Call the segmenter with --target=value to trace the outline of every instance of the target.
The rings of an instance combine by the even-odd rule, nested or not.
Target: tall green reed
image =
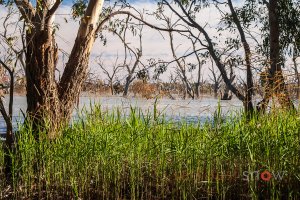
[[[300,196],[299,191],[300,164],[299,159],[300,135],[300,117],[295,113],[280,112],[248,118],[241,113],[236,113],[225,118],[221,114],[221,108],[215,115],[214,123],[209,122],[205,123],[193,124],[183,121],[179,124],[163,118],[157,111],[144,113],[139,109],[131,107],[128,116],[118,108],[112,112],[102,110],[100,105],[96,105],[89,111],[83,110],[78,120],[64,130],[61,137],[52,140],[48,140],[45,133],[40,133],[40,139],[37,143],[28,126],[24,129],[20,128],[16,153],[12,155],[14,162],[13,171],[14,177],[13,185],[10,190],[6,184],[0,184],[2,199],[10,192],[9,198],[42,198],[51,199],[55,198],[94,199],[168,199],[217,198],[221,199],[244,198],[252,199],[263,198],[278,199],[288,197],[296,199]],[[263,172],[265,169],[271,172],[286,171],[282,180],[271,179],[268,183],[258,178],[251,173],[256,171]],[[0,168],[3,168],[3,153],[0,149]]]

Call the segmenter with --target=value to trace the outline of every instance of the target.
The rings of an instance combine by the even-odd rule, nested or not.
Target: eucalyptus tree
[[[36,1],[35,7],[29,0],[15,0],[14,2],[18,9],[22,18],[25,22],[26,32],[25,41],[26,45],[25,54],[25,63],[27,99],[27,117],[33,121],[33,130],[38,130],[38,126],[44,126],[47,120],[50,124],[48,131],[50,136],[56,136],[60,125],[68,120],[73,110],[74,103],[78,97],[82,85],[87,72],[89,54],[94,43],[98,25],[99,17],[102,11],[104,0],[95,0],[89,1],[85,12],[81,20],[76,39],[63,74],[59,83],[56,82],[55,75],[55,71],[58,60],[58,50],[55,39],[55,35],[53,25],[55,13],[63,1],[59,0]]]
[[[213,62],[211,66],[209,69],[210,73],[211,71],[211,76],[210,74],[208,75],[210,79],[213,83],[212,87],[213,86],[214,97],[217,98],[219,89],[220,89],[222,81],[222,77],[221,74],[217,74],[217,72],[215,70]]]
[[[241,20],[230,0],[221,2],[212,0],[202,1],[176,0],[174,0],[175,5],[166,0],[162,0],[159,6],[165,6],[171,10],[184,24],[192,29],[191,36],[195,38],[208,52],[215,63],[221,75],[224,82],[229,89],[238,99],[242,101],[244,105],[245,111],[251,113],[254,109],[252,101],[252,95],[253,85],[251,69],[251,54],[248,52],[249,48],[243,29]],[[239,45],[243,45],[245,53],[245,59],[247,71],[247,87],[246,91],[240,91],[231,81],[227,71],[225,63],[223,61],[224,51],[219,48],[218,47],[217,43],[219,43],[218,39],[214,37],[209,34],[209,28],[205,25],[201,25],[204,19],[197,19],[197,13],[201,12],[203,8],[223,4],[229,6],[229,10],[225,16],[228,23],[231,29],[238,29],[240,37],[239,44],[237,45],[229,45],[224,49],[227,51],[233,51],[241,47]],[[202,37],[197,37],[193,32],[197,31]],[[175,8],[176,4],[179,8],[179,10]],[[224,12],[222,10],[221,14]]]
[[[265,111],[268,104],[272,96],[277,96],[280,104],[287,109],[294,109],[294,106],[289,95],[283,71],[286,66],[287,57],[294,57],[299,55],[300,27],[300,7],[299,9],[300,2],[296,0],[265,0],[261,1],[257,0],[246,0],[243,9],[243,16],[247,16],[246,20],[259,25],[255,28],[260,32],[259,36],[262,41],[257,43],[256,52],[265,58],[260,62],[261,66],[266,66],[263,74],[266,74],[265,79],[263,99],[257,106],[258,110]]]
[[[269,74],[264,97],[257,107],[260,110],[265,110],[271,96],[277,95],[280,103],[284,107],[290,109],[294,108],[293,104],[288,94],[282,70],[282,61],[285,55],[283,52],[296,38],[299,38],[299,1],[291,0],[247,0],[242,3],[242,6],[234,7],[232,0],[225,0],[221,1],[211,0],[198,0],[193,1],[189,0],[175,0],[171,2],[166,0],[160,0],[160,6],[169,8],[186,26],[190,27],[194,30],[200,32],[202,37],[197,41],[207,48],[207,50],[217,66],[224,81],[227,86],[235,95],[239,99],[243,101],[246,112],[254,110],[252,99],[254,89],[252,69],[253,67],[252,57],[255,50],[265,56],[265,65],[269,65],[267,70]],[[232,84],[226,70],[222,57],[218,48],[219,40],[209,34],[209,27],[201,24],[206,23],[203,18],[199,19],[197,14],[205,8],[214,6],[219,10],[222,17],[221,21],[225,22],[224,29],[234,32],[238,32],[239,37],[234,39],[238,47],[243,47],[244,53],[244,64],[246,71],[246,77],[247,77],[245,90],[241,91]],[[251,36],[251,28],[259,29],[261,33],[262,42]],[[248,38],[254,39],[258,44],[255,49],[251,49]],[[226,43],[228,47],[233,44]],[[264,11],[267,11],[265,16]],[[195,35],[193,37],[197,38]]]
[[[194,55],[196,59],[196,63],[194,62],[188,62],[187,60],[187,56],[182,57],[180,58],[177,56],[174,44],[174,37],[172,33],[170,32],[169,34],[171,51],[175,62],[176,62],[176,71],[182,82],[185,87],[185,93],[187,93],[189,97],[193,99],[198,98],[200,96],[199,92],[202,74],[202,67],[206,62],[207,54],[203,53],[199,53],[200,50],[204,50],[202,48],[198,49],[196,46],[197,40],[192,38],[188,37],[192,45],[192,51],[189,55]],[[195,70],[196,71],[195,76],[194,75]]]
[[[200,90],[201,82],[203,78],[203,76],[202,69],[204,64],[206,64],[207,54],[205,54],[197,53],[196,44],[197,44],[197,40],[192,38],[189,40],[191,40],[195,57],[196,57],[197,63],[195,64],[191,64],[190,70],[192,73],[195,69],[197,72],[197,74],[196,79],[193,84],[194,86],[194,92],[196,97],[199,98],[200,96]]]
[[[119,33],[115,30],[114,29],[114,34],[116,34],[119,38],[123,44],[124,48],[124,55],[123,68],[125,69],[126,73],[125,83],[124,88],[123,95],[125,98],[128,94],[130,85],[136,78],[135,74],[136,74],[139,68],[142,64],[141,59],[143,55],[143,46],[142,39],[143,25],[137,26],[138,27],[130,26],[128,25],[129,17],[127,17],[125,24],[121,33]],[[127,35],[130,29],[134,37],[135,36],[137,35],[138,39],[138,48],[131,46],[127,40]]]
[[[119,63],[118,62],[118,58],[119,60],[118,54],[114,62],[110,65],[105,64],[102,59],[101,56],[97,59],[97,63],[100,68],[101,68],[104,75],[105,75],[109,85],[111,91],[111,95],[114,95],[116,93],[114,89],[114,85],[118,82],[117,77],[118,72],[121,70],[121,67]]]
[[[262,46],[262,51],[268,58],[269,65],[268,70],[268,77],[263,100],[259,104],[259,109],[264,111],[269,102],[270,98],[275,94],[278,98],[281,105],[290,109],[294,109],[294,106],[290,98],[284,78],[282,69],[284,65],[286,53],[285,52],[291,45],[295,46],[297,41],[299,41],[300,20],[299,18],[300,14],[299,9],[299,2],[292,0],[266,0],[262,1],[262,7],[260,7],[260,10],[266,10],[268,14],[266,21],[263,17],[259,18],[263,25],[261,30],[263,34],[264,38],[264,42]],[[253,2],[248,3],[253,5]]]
[[[188,67],[185,58],[179,59],[178,58],[176,54],[175,48],[174,45],[174,37],[172,33],[170,31],[169,36],[170,40],[170,44],[172,55],[174,59],[176,62],[176,71],[179,77],[180,77],[183,84],[185,88],[185,93],[187,93],[190,98],[194,99],[194,97],[195,97],[193,88],[188,79],[187,74],[187,69]],[[186,96],[187,95],[184,95],[184,99]]]
[[[170,62],[165,62],[167,66],[174,62],[176,64],[175,70],[182,83],[184,87],[184,99],[188,94],[188,97],[193,99],[199,96],[199,91],[201,79],[202,66],[206,62],[205,60],[208,56],[204,53],[200,52],[206,48],[198,48],[198,39],[191,36],[191,30],[187,27],[180,23],[179,24],[180,20],[172,20],[172,15],[168,16],[163,10],[158,10],[155,14],[156,18],[164,22],[166,27],[170,29],[177,27],[184,27],[188,30],[188,34],[184,34],[180,32],[177,33],[177,35],[182,36],[188,39],[191,43],[192,47],[192,51],[190,52],[190,48],[186,51],[184,56],[178,57],[176,50],[181,44],[175,46],[176,38],[173,32],[168,32],[171,54],[174,60]],[[196,59],[196,63],[192,62],[187,62],[187,58],[194,55]],[[197,74],[195,78],[194,77],[193,72],[197,70]]]
[[[88,66],[90,54],[96,38],[102,29],[104,24],[117,15],[124,15],[129,16],[155,29],[165,31],[179,31],[177,30],[169,30],[155,26],[134,15],[129,11],[120,9],[116,11],[109,9],[103,9],[104,0],[92,0],[88,1],[76,0],[73,6],[73,16],[81,18],[75,41],[61,77],[58,82],[55,76],[55,72],[58,62],[58,48],[56,42],[56,36],[54,26],[56,12],[63,2],[62,0],[39,0],[35,1],[23,0],[10,0],[9,2],[17,7],[20,15],[20,19],[24,22],[26,31],[24,37],[25,51],[25,70],[26,78],[27,115],[26,119],[32,122],[32,127],[35,133],[38,133],[40,129],[46,131],[50,137],[55,137],[60,133],[60,129],[67,124],[71,116],[75,103],[79,97],[83,84],[88,72]]]
[[[231,84],[235,84],[234,83],[236,76],[234,73],[234,69],[233,71],[235,59],[231,59],[226,62],[229,69],[228,72],[229,70],[229,76]],[[223,91],[221,96],[221,100],[230,100],[232,99],[232,95],[229,94],[230,90],[229,89],[226,85],[225,83],[225,87]],[[247,84],[245,84],[246,86],[247,88]]]

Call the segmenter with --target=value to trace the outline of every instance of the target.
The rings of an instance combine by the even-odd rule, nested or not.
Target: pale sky
[[[107,40],[107,45],[103,46],[99,39],[97,40],[92,51],[90,59],[90,71],[96,74],[97,77],[104,79],[101,70],[95,61],[97,57],[102,54],[102,61],[108,66],[115,62],[116,55],[119,56],[120,65],[122,62],[122,56],[124,56],[124,49],[122,43],[119,38],[111,33],[104,32]],[[57,32],[57,42],[60,49],[65,52],[70,53],[72,47],[77,33],[79,22],[72,20],[70,15],[71,11],[71,6],[70,1],[64,1],[64,3],[56,13],[56,17],[55,22],[59,28]],[[166,61],[171,61],[172,59],[168,35],[162,32],[158,32],[148,27],[144,27],[143,32],[143,61],[146,65],[146,60],[151,58],[162,59]],[[204,26],[209,27],[207,30],[210,35],[220,48],[224,47],[225,38],[229,36],[233,38],[238,37],[237,33],[223,32],[221,37],[216,30],[220,16],[219,12],[214,8],[204,8],[197,16],[197,22]],[[174,34],[174,40],[178,57],[182,56],[187,52],[192,52],[192,47],[191,42],[178,34]],[[133,1],[132,5],[138,10],[147,13],[151,13],[157,8],[157,4],[153,1],[141,0],[143,1]],[[144,20],[159,27],[163,27],[167,24],[157,21],[153,16],[145,15]],[[138,37],[134,37],[128,34],[128,42],[131,47],[138,48]],[[3,21],[3,18],[6,14],[6,9],[2,6],[0,9],[0,25]],[[209,71],[208,68],[212,65],[208,62],[204,67],[204,78],[207,79]],[[171,11],[167,10],[164,15],[172,17],[173,21],[177,20],[176,16],[171,14]],[[197,62],[194,56],[190,57],[187,62]],[[167,79],[169,73],[166,73],[163,77],[163,79]],[[229,9],[223,7],[222,10],[228,13]],[[239,5],[242,1],[236,1],[235,6]],[[244,71],[237,72],[243,77]],[[60,66],[62,66],[63,61],[61,56],[60,62]],[[4,30],[2,24],[0,27],[0,32]],[[261,39],[256,32],[258,41]],[[239,54],[243,54],[243,50],[237,53]],[[64,62],[67,62],[66,56]],[[197,48],[201,48],[198,44]],[[66,24],[66,18],[68,22]],[[2,49],[2,55],[4,53]]]

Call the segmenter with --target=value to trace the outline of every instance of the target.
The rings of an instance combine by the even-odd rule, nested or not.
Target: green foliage
[[[284,58],[283,54],[287,53],[290,55],[294,54],[299,55],[300,51],[300,37],[299,33],[300,31],[300,9],[298,1],[290,0],[279,0],[278,3],[279,10],[278,13],[280,32],[280,50],[283,60]],[[270,28],[268,18],[267,12],[268,14],[267,6],[260,1],[249,0],[246,7],[243,8],[253,13],[252,14],[252,20],[263,25],[261,28],[263,39],[263,44],[260,48],[260,52],[267,56],[269,55],[269,32]],[[250,8],[248,5],[252,5]],[[265,12],[267,14],[261,14]]]
[[[128,116],[118,109],[111,113],[105,112],[98,105],[88,113],[82,113],[86,117],[79,120],[70,127],[65,129],[61,137],[51,141],[42,133],[38,143],[30,133],[30,129],[21,131],[18,137],[17,151],[12,155],[13,161],[13,187],[9,189],[1,180],[0,187],[0,199],[7,195],[9,199],[22,198],[31,199],[35,198],[64,199],[154,199],[185,199],[214,197],[220,199],[235,199],[245,194],[253,199],[279,199],[287,197],[299,198],[300,157],[299,159],[300,138],[299,115],[292,113],[279,112],[261,116],[254,116],[249,121],[242,115],[236,114],[226,118],[222,116],[220,106],[215,116],[214,123],[208,122],[201,124],[188,124],[187,122],[173,123],[159,116],[155,104],[154,109],[155,114],[145,113],[132,107]],[[266,170],[273,171],[286,171],[282,181],[273,180],[266,182],[249,177],[248,181],[244,180],[243,171]],[[3,169],[3,153],[0,149],[0,169]],[[3,181],[4,175],[1,170],[0,175]]]
[[[147,82],[150,78],[149,74],[149,70],[145,69],[142,69],[138,71],[136,75],[137,77],[137,79],[144,81],[142,82]]]
[[[75,18],[82,17],[84,14],[87,7],[87,5],[88,1],[86,0],[75,0],[73,5],[72,6],[72,12],[73,18]]]
[[[279,0],[278,3],[279,11],[278,15],[280,28],[280,52],[282,61],[284,61],[284,55],[296,56],[300,56],[300,2],[295,0]],[[241,22],[243,28],[250,30],[253,28],[260,28],[262,39],[263,39],[262,43],[257,45],[256,49],[258,53],[268,58],[270,53],[269,34],[270,30],[269,23],[268,8],[264,1],[260,0],[246,0],[241,7],[235,7],[235,10]],[[179,0],[174,2],[180,3],[188,10],[191,17],[194,18],[196,12],[199,12],[203,8],[214,5],[219,6],[227,3],[227,0],[224,1],[200,0],[193,1],[189,0]],[[224,12],[218,28],[221,37],[222,33],[221,31],[228,30],[234,34],[236,30],[236,26],[233,21],[231,13]],[[241,43],[239,38],[228,38],[226,45],[231,49],[239,49]]]

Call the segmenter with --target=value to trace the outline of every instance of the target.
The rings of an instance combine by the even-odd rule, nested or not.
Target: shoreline
[[[162,96],[158,95],[152,98],[145,98],[138,94],[139,95],[134,95],[134,93],[129,93],[128,96],[125,97],[121,95],[112,95],[108,93],[103,93],[85,92],[81,92],[80,95],[80,97],[92,97],[101,98],[99,97],[108,98],[122,98],[126,99],[130,98],[143,99],[156,99],[154,98],[162,99],[179,100],[177,99],[186,100],[194,100],[206,98],[220,99],[221,101],[229,101],[231,100],[222,100],[219,98],[221,97],[214,97],[213,95],[207,94],[202,94],[197,98],[194,99],[190,98],[185,98],[185,99],[180,96],[176,94],[172,94],[175,96],[175,99],[170,98],[167,96]],[[26,97],[26,93],[24,93],[14,92],[14,96],[21,97]],[[233,95],[232,100],[239,100],[234,96]],[[3,95],[8,98],[9,94],[8,94]]]

